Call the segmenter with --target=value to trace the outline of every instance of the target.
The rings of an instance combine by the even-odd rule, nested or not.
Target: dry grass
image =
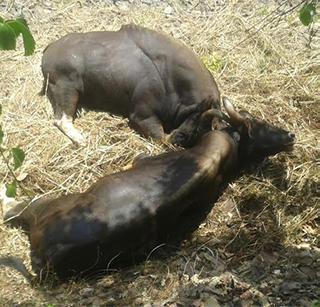
[[[116,30],[123,24],[132,22],[165,32],[184,41],[202,58],[215,77],[223,94],[235,100],[237,105],[297,134],[297,144],[293,153],[279,155],[231,185],[216,206],[207,221],[185,245],[162,260],[153,260],[139,266],[113,274],[93,283],[95,296],[108,304],[136,304],[178,297],[182,297],[194,275],[205,278],[223,272],[227,269],[236,269],[262,251],[286,251],[302,244],[311,249],[319,245],[320,206],[319,201],[319,134],[320,42],[319,35],[313,38],[310,50],[306,46],[308,35],[307,29],[301,25],[295,13],[283,17],[262,29],[250,39],[246,30],[269,14],[275,6],[240,1],[209,8],[210,0],[197,6],[195,2],[187,7],[177,1],[171,1],[174,11],[172,15],[164,14],[164,5],[150,6],[137,4],[129,10],[102,2],[78,1],[49,1],[42,5],[29,0],[24,10],[37,43],[35,55],[25,58],[22,51],[0,53],[0,102],[3,107],[2,123],[7,136],[5,147],[18,146],[26,152],[26,160],[20,172],[28,176],[21,182],[35,196],[83,191],[98,178],[118,170],[127,165],[140,151],[155,155],[169,148],[144,139],[128,128],[126,120],[105,114],[89,112],[79,118],[76,123],[86,134],[89,144],[83,148],[75,148],[52,124],[52,109],[47,99],[37,96],[42,84],[40,64],[43,49],[50,42],[71,31]],[[18,302],[33,305],[47,304],[68,305],[91,304],[79,291],[89,283],[69,283],[53,289],[41,287],[30,287],[21,276],[8,269],[0,269],[0,305],[8,306]],[[29,264],[29,248],[27,238],[18,230],[11,230],[0,224],[0,254],[11,254],[21,257]],[[19,2],[5,1],[3,17],[9,17]],[[0,161],[0,184],[8,182],[11,178],[4,164]],[[209,261],[210,257],[220,261]]]

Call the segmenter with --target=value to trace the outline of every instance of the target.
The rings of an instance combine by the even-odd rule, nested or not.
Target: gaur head
[[[221,110],[220,104],[217,104],[213,98],[209,96],[209,97],[200,102],[192,112],[188,114],[183,123],[178,130],[172,132],[170,139],[171,143],[180,145],[183,147],[192,147],[203,135],[212,130],[212,127],[218,118],[220,122],[221,113],[220,108]]]
[[[223,98],[223,104],[229,118],[223,117],[233,127],[238,131],[240,135],[239,150],[242,155],[251,160],[261,160],[268,156],[276,154],[283,151],[292,151],[295,140],[295,134],[287,131],[281,128],[279,128],[263,120],[254,117],[246,111],[237,112],[230,101],[226,98]]]

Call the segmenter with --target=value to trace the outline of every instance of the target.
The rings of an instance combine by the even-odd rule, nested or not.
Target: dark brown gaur
[[[21,226],[28,232],[31,246],[31,257],[34,270],[38,275],[46,269],[48,264],[62,279],[72,276],[84,276],[89,273],[105,270],[129,263],[137,255],[145,255],[157,245],[168,242],[178,242],[195,229],[205,218],[228,182],[240,174],[240,170],[253,163],[282,151],[292,151],[295,135],[253,117],[248,112],[236,112],[229,100],[223,99],[228,116],[216,110],[215,115],[220,118],[220,129],[209,132],[203,136],[193,148],[167,153],[152,157],[138,158],[131,169],[106,176],[91,186],[86,192],[62,196],[51,200],[39,200],[27,207],[24,203],[18,205],[6,214],[5,221],[8,225]],[[22,263],[12,257],[2,258],[0,263],[13,266],[27,276],[26,271],[21,269]]]
[[[104,111],[129,118],[129,124],[137,131],[144,136],[162,140],[166,139],[172,143],[187,147],[191,146],[200,138],[199,131],[208,132],[211,127],[210,123],[200,121],[202,113],[212,108],[220,109],[220,94],[216,83],[212,76],[193,51],[178,41],[164,34],[138,26],[130,25],[125,25],[118,31],[111,31],[68,34],[55,42],[51,43],[44,51],[42,62],[42,70],[44,78],[42,94],[46,93],[53,107],[55,120],[54,124],[75,143],[84,144],[83,135],[72,125],[78,108],[83,108],[91,110]],[[209,96],[212,104],[207,104]],[[199,125],[207,127],[199,129]]]

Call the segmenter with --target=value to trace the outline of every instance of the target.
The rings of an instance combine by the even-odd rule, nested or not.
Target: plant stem
[[[29,199],[29,202],[32,202],[32,198],[30,194],[29,193],[17,179],[17,178],[9,164],[9,163],[4,154],[4,150],[3,150],[0,145],[0,153],[10,173],[13,177],[19,187],[23,192]]]

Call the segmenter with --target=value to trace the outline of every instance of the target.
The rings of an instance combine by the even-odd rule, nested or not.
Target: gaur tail
[[[48,76],[44,76],[43,85],[41,90],[38,94],[39,96],[43,96],[45,95],[47,91],[48,81]]]
[[[28,281],[30,283],[34,282],[35,278],[27,269],[22,260],[16,257],[10,256],[3,256],[5,257],[0,257],[0,266],[4,266],[9,267],[14,269],[25,277]]]

